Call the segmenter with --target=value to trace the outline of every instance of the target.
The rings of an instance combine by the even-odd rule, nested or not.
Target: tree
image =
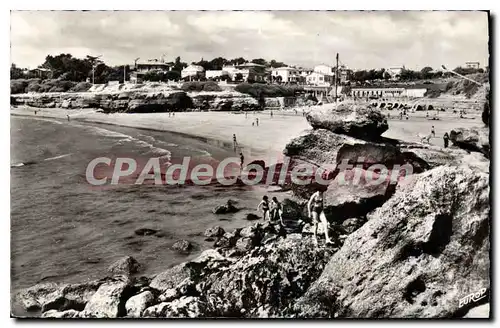
[[[270,67],[274,68],[278,68],[288,66],[282,62],[278,62],[274,59],[269,62]]]
[[[209,63],[209,68],[207,69],[214,70],[222,70],[223,66],[229,61],[227,59],[220,57],[219,57],[212,59]]]
[[[239,58],[231,59],[229,62],[229,64],[234,65],[239,65],[243,64],[247,62],[244,58],[240,57]]]
[[[432,72],[433,71],[432,67],[427,66],[423,68],[422,68],[420,72],[423,79],[432,79],[434,75]]]
[[[239,73],[235,74],[234,80],[237,82],[241,82],[243,79],[243,75],[242,73]]]
[[[24,74],[22,69],[15,66],[17,65],[13,64],[11,66],[10,72],[10,76],[11,80],[14,79],[20,79],[24,77]]]
[[[187,68],[187,64],[183,62],[181,62],[181,58],[179,56],[177,57],[176,58],[173,67],[172,66],[172,71],[175,71],[180,73],[186,66]]]
[[[172,70],[165,73],[165,79],[168,80],[172,81],[176,81],[180,80],[181,76],[180,72]]]
[[[257,59],[253,59],[251,62],[255,64],[266,66],[267,66],[267,61],[265,59],[259,58]]]

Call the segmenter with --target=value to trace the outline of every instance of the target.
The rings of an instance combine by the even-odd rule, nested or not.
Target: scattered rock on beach
[[[128,275],[137,273],[140,269],[140,265],[133,257],[129,256],[125,256],[114,263],[108,268],[108,272],[112,274],[124,274]]]
[[[209,227],[206,231],[205,229],[204,236],[207,237],[218,237],[222,236],[225,232],[223,228],[219,226],[215,226],[210,228]]]
[[[253,213],[248,213],[246,216],[246,220],[251,221],[258,220],[262,219],[259,216]]]
[[[143,236],[154,235],[160,231],[155,229],[149,228],[140,228],[135,230],[135,234],[138,235]]]
[[[216,214],[225,214],[234,213],[240,210],[232,204],[235,202],[231,200],[228,200],[226,204],[217,206],[213,209],[213,213]]]
[[[184,253],[189,253],[193,247],[193,246],[189,241],[185,240],[179,240],[172,245],[172,249],[173,249],[181,253],[186,254]]]

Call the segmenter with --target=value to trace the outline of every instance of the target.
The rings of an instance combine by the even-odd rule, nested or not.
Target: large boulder
[[[64,284],[46,283],[37,285],[23,290],[18,293],[15,298],[18,303],[28,311],[37,311],[41,310],[43,312],[50,310],[64,311],[69,309],[82,310],[93,295],[104,281],[91,281],[87,283],[77,284]]]
[[[82,317],[99,318],[115,318],[127,315],[126,314],[124,305],[125,301],[126,292],[130,282],[126,279],[116,279],[118,280],[109,281],[101,285],[99,288],[86,305],[84,310],[81,314]]]
[[[371,139],[380,137],[388,128],[387,118],[383,115],[379,109],[369,107],[362,104],[344,103],[334,104],[325,105],[320,109],[316,109],[310,112],[306,116],[307,120],[314,129],[326,129],[334,133],[343,134],[364,139]]]
[[[460,306],[460,299],[483,288],[490,289],[489,230],[490,205],[489,174],[466,167],[442,166],[412,177],[410,182],[399,185],[393,197],[368,216],[369,221],[348,237],[343,246],[330,260],[322,274],[302,298],[297,301],[294,316],[305,317],[407,318],[450,317],[462,316],[469,310],[469,306]]]
[[[383,164],[390,170],[396,165],[403,165],[408,164],[412,165],[414,173],[418,173],[429,168],[426,162],[416,155],[411,153],[401,151],[399,147],[398,142],[390,139],[382,139],[377,142],[367,141],[347,136],[334,133],[324,129],[317,129],[306,133],[291,140],[285,147],[283,154],[292,158],[292,164],[299,164],[303,161],[317,165],[326,169],[335,170],[338,165],[342,163],[359,166],[366,169],[375,164]]]
[[[187,268],[185,264],[180,264],[173,267],[155,276],[155,278],[151,281],[150,286],[151,287],[162,292],[166,291],[167,289],[174,288],[185,279],[190,276],[190,272],[188,268]]]
[[[376,208],[382,205],[385,201],[391,197],[394,192],[399,175],[394,180],[392,183],[390,173],[384,176],[361,169],[356,168],[340,172],[329,184],[324,194],[324,209],[325,215],[329,221],[341,223],[346,219],[364,216]],[[404,178],[409,179],[410,177]]]
[[[488,159],[490,156],[489,128],[477,128],[473,129],[459,128],[451,131],[450,134],[450,139],[453,144],[458,147],[469,151],[482,152]]]
[[[151,291],[145,291],[128,299],[125,305],[126,311],[128,317],[135,317],[133,318],[141,317],[142,313],[145,309],[153,304],[155,297]]]

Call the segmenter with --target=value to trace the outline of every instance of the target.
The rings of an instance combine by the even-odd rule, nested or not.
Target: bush
[[[235,90],[242,93],[248,94],[255,98],[260,99],[261,96],[268,97],[280,97],[295,96],[299,92],[303,91],[303,88],[298,86],[283,86],[277,85],[259,84],[241,83],[235,87]]]
[[[221,89],[216,82],[210,81],[202,82],[196,81],[192,81],[194,82],[185,82],[181,87],[182,90],[187,92],[194,91],[198,92],[203,91],[221,91]]]
[[[16,94],[23,93],[27,92],[25,90],[28,85],[28,81],[24,79],[19,79],[15,80],[11,80],[10,85],[11,90],[11,94]]]
[[[69,91],[74,92],[85,92],[89,90],[92,85],[91,83],[87,82],[80,82],[73,86]]]
[[[26,92],[40,92],[41,86],[39,83],[35,82],[31,83],[29,83],[26,89]]]

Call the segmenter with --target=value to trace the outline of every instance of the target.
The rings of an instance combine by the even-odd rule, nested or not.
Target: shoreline
[[[237,147],[244,153],[246,163],[258,159],[262,159],[266,161],[271,158],[280,158],[285,145],[293,138],[301,134],[310,127],[303,115],[275,115],[271,118],[269,112],[249,113],[247,118],[244,114],[235,114],[231,112],[176,112],[175,117],[169,117],[167,113],[142,113],[138,114],[126,113],[118,113],[108,114],[100,113],[95,110],[74,109],[72,110],[30,107],[24,108],[11,108],[10,115],[19,117],[44,118],[65,120],[68,114],[72,120],[84,123],[110,125],[160,132],[167,132],[209,143],[225,149],[231,149],[233,145],[233,132],[237,137]],[[251,126],[257,117],[261,126]],[[35,110],[39,111],[37,115],[33,114]]]

